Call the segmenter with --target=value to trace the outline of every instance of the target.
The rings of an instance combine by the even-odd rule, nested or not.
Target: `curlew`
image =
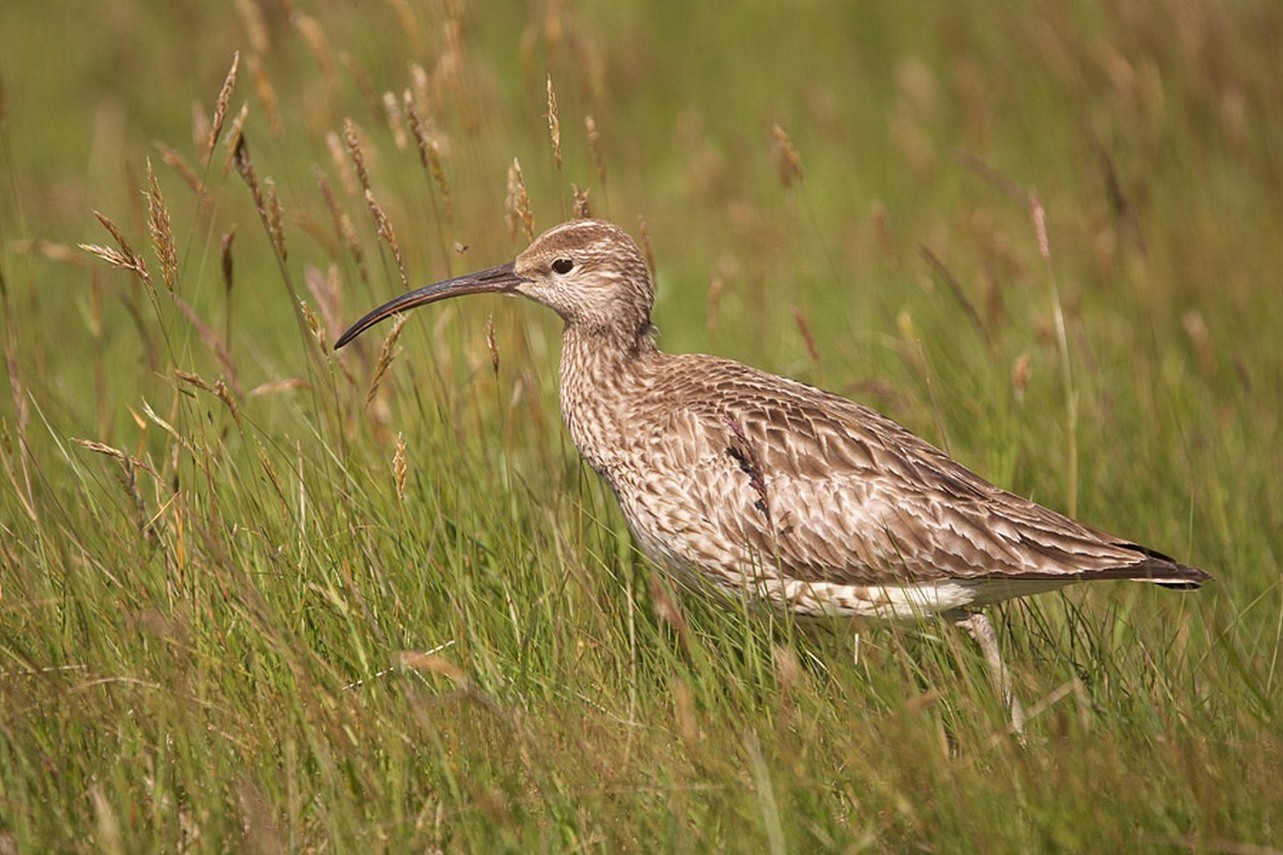
[[[990,623],[979,609],[993,602],[1055,590],[1076,582],[1112,579],[1138,580],[1178,589],[1196,588],[1211,576],[1149,548],[1093,528],[995,486],[885,416],[856,402],[732,361],[707,355],[663,353],[656,345],[650,316],[655,290],[644,259],[632,237],[613,223],[586,219],[564,223],[540,235],[514,262],[413,290],[369,312],[336,340],[336,350],[384,318],[423,304],[473,293],[520,294],[556,311],[564,321],[560,376],[561,414],[578,450],[611,488],[642,551],[677,577],[803,615],[832,615],[903,620],[939,615],[957,624],[977,641],[1018,732],[1023,720]]]

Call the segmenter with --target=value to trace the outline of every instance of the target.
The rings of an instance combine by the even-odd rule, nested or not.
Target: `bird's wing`
[[[732,362],[701,357],[698,370],[679,372],[687,379],[673,386],[672,404],[660,432],[670,439],[654,452],[667,458],[666,466],[655,460],[655,470],[666,470],[672,512],[682,514],[690,548],[723,548],[730,541],[756,554],[762,562],[786,566],[797,580],[855,584],[1001,577],[1026,580],[1138,578],[1176,584],[1201,582],[1207,575],[1137,545],[1101,532],[998,488],[877,412],[839,397]],[[706,564],[717,556],[695,553],[694,562]]]

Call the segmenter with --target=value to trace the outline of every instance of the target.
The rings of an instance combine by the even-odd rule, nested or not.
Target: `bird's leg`
[[[963,629],[973,638],[980,648],[986,660],[994,687],[1009,709],[1012,731],[1017,734],[1022,734],[1025,719],[1022,706],[1012,692],[1010,675],[1001,658],[995,630],[986,616],[981,612],[960,612],[949,615],[955,625]]]

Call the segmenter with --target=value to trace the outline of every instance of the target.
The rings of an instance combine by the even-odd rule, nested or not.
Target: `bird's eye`
[[[564,274],[568,273],[573,269],[574,265],[573,261],[568,258],[559,258],[554,260],[551,266],[553,271],[559,274]]]

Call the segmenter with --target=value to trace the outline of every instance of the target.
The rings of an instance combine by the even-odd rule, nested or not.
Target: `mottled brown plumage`
[[[565,321],[560,384],[562,415],[579,451],[612,488],[643,551],[672,572],[799,613],[904,618],[943,613],[958,620],[980,641],[1006,693],[1005,677],[988,623],[967,609],[1093,579],[1136,579],[1174,587],[1198,587],[1209,574],[1124,539],[1097,530],[996,487],[884,416],[855,402],[732,361],[704,355],[662,353],[654,344],[650,316],[654,292],[644,259],[628,233],[604,221],[579,219],[545,232],[511,264],[414,291],[371,312],[338,339],[339,348],[377,321],[413,306],[461,294],[487,291],[522,294],[557,311]]]

